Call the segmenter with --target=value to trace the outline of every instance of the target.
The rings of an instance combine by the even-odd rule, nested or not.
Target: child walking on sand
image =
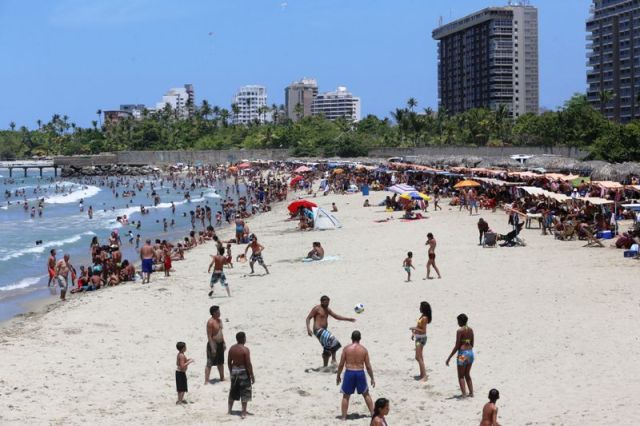
[[[230,267],[228,268],[233,268],[232,257],[232,250],[231,245],[229,242],[226,246],[226,264]]]
[[[404,270],[407,272],[407,278],[406,282],[410,282],[411,280],[411,268],[415,269],[415,268],[412,264],[412,259],[413,255],[412,251],[407,253],[407,258],[404,260],[403,265]]]
[[[195,361],[192,359],[188,359],[185,354],[186,350],[186,344],[183,342],[178,342],[176,345],[178,352],[176,364],[176,370],[175,374],[176,380],[176,385],[178,397],[176,404],[187,404],[187,401],[183,400],[185,392],[188,392],[187,379],[186,372],[189,364],[193,363]]]

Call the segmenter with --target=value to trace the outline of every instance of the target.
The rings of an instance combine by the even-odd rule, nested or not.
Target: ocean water
[[[215,212],[221,210],[219,192],[223,194],[226,186],[190,189],[191,201],[185,200],[184,190],[172,187],[172,183],[165,181],[162,189],[159,182],[147,177],[129,177],[129,185],[144,184],[144,188],[139,191],[132,187],[127,188],[124,182],[116,188],[120,195],[127,189],[136,190],[136,195],[128,198],[115,197],[112,189],[107,186],[111,182],[116,183],[116,178],[86,180],[54,178],[52,172],[46,172],[41,179],[35,170],[29,172],[34,175],[26,178],[14,176],[13,180],[9,180],[7,169],[0,169],[0,208],[0,320],[6,319],[22,311],[24,302],[37,297],[52,297],[47,287],[48,277],[46,263],[50,250],[56,248],[58,260],[65,254],[71,255],[70,263],[78,270],[80,265],[88,265],[90,260],[89,246],[92,237],[96,235],[103,244],[113,230],[118,230],[123,244],[123,258],[136,262],[139,258],[134,243],[130,245],[128,235],[129,229],[134,235],[141,234],[141,245],[146,238],[158,238],[173,241],[185,237],[191,229],[190,211],[208,205],[212,210],[213,221],[215,226]],[[151,196],[151,181],[156,184],[155,190],[162,200],[156,207]],[[175,220],[175,226],[164,232],[162,218]],[[39,217],[37,207],[39,197],[45,199],[43,214]],[[117,220],[117,216],[128,215],[130,225],[121,225]],[[139,212],[141,204],[150,210],[145,216]],[[87,212],[89,206],[93,206],[93,218],[89,219]],[[137,229],[132,223],[141,220],[141,228]],[[35,218],[31,216],[31,206],[36,206]],[[171,201],[177,207],[174,215],[171,211]],[[24,192],[24,196],[14,196],[16,190]],[[26,199],[30,209],[24,210],[24,198]],[[84,201],[84,212],[80,211],[80,200]],[[6,191],[12,193],[11,197],[6,197]],[[202,229],[198,220],[197,230]]]

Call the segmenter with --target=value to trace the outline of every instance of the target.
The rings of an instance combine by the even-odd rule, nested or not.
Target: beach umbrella
[[[403,184],[397,184],[387,188],[387,191],[393,192],[400,195],[404,193],[411,192],[415,192],[417,191],[415,187],[409,185]]]
[[[295,173],[302,173],[311,171],[312,170],[308,167],[303,165],[299,167],[294,170]]]
[[[427,195],[423,193],[417,191],[414,191],[410,192],[404,193],[400,195],[400,198],[406,199],[417,200],[422,200],[429,201],[430,197]]]
[[[471,180],[464,180],[460,182],[459,182],[455,185],[454,186],[455,189],[457,189],[469,187],[476,187],[481,186],[481,184],[475,181]]]
[[[303,177],[298,175],[298,176],[293,177],[290,182],[290,186],[292,187],[296,185],[299,181],[303,179]]]
[[[317,206],[316,204],[310,201],[305,199],[300,199],[302,200],[297,200],[288,205],[288,209],[291,213],[295,213],[302,207],[304,207],[310,209]]]
[[[340,174],[344,173],[344,170],[341,168],[338,168],[334,169],[333,173],[336,174]]]
[[[244,162],[236,166],[240,169],[247,169],[251,167],[251,164],[247,162]]]

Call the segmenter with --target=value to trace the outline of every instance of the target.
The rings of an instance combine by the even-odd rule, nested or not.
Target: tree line
[[[17,128],[15,123],[9,123],[9,129],[0,131],[0,159],[18,159],[36,156],[87,154],[124,150],[200,150],[242,148],[248,149],[275,148],[289,149],[294,156],[365,156],[370,149],[381,147],[416,147],[445,145],[466,146],[564,146],[588,150],[591,158],[614,162],[627,161],[640,161],[640,121],[622,125],[609,121],[601,113],[590,106],[584,95],[577,94],[557,110],[524,115],[513,120],[504,106],[496,110],[474,109],[455,115],[429,109],[418,110],[418,102],[413,98],[409,99],[405,107],[397,108],[384,118],[368,115],[358,122],[342,119],[330,121],[321,116],[304,117],[296,121],[286,118],[283,105],[261,108],[260,119],[247,125],[237,125],[232,122],[234,111],[210,105],[205,99],[190,118],[184,119],[168,105],[160,111],[144,111],[139,119],[126,118],[114,123],[102,123],[100,109],[91,127],[83,128],[70,121],[68,116],[56,114],[47,122],[37,121],[37,128],[32,130],[24,126]],[[273,119],[269,122],[263,122],[268,113]]]

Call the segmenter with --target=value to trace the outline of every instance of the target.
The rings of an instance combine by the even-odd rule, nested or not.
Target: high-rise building
[[[304,117],[310,116],[312,113],[312,104],[314,99],[318,93],[318,86],[316,80],[304,78],[304,79],[294,82],[285,88],[285,108],[287,118],[296,121]]]
[[[640,118],[640,0],[594,0],[591,6],[591,13],[586,25],[587,33],[588,66],[587,75],[587,98],[591,105],[610,119],[625,123],[635,118]]]
[[[182,88],[172,88],[163,96],[161,101],[156,104],[155,110],[159,111],[169,105],[178,118],[187,118],[193,115],[195,104],[195,95],[193,85],[187,84]]]
[[[233,98],[232,113],[232,119],[234,124],[248,124],[252,122],[262,122],[270,120],[270,116],[266,110],[267,104],[267,93],[265,87],[257,85],[249,85],[241,87]]]
[[[476,108],[484,108],[497,109],[502,106],[506,107],[514,117],[529,113],[539,113],[538,19],[537,9],[529,5],[526,0],[503,7],[490,7],[434,29],[432,37],[439,41],[438,54],[438,80],[439,108],[453,114]]]
[[[321,93],[314,98],[311,109],[312,115],[322,115],[329,120],[333,120],[342,117],[356,121],[360,121],[360,98],[354,96],[348,91],[346,87],[338,87],[336,91]]]

